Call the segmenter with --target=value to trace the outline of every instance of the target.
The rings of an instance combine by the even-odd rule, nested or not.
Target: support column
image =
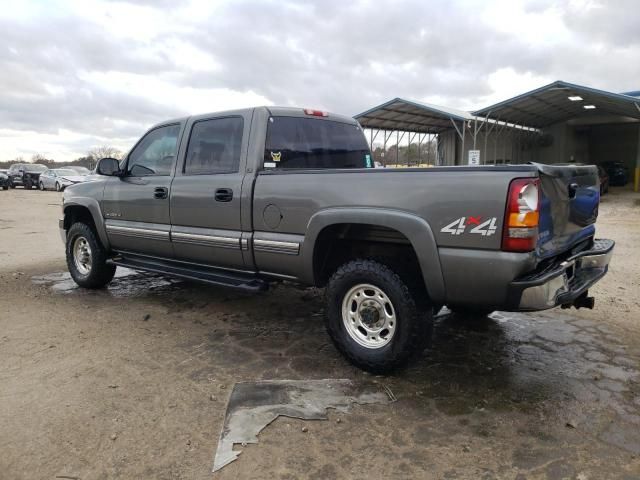
[[[460,165],[465,165],[464,158],[465,140],[466,122],[467,121],[463,121],[462,124],[462,143],[460,159]]]

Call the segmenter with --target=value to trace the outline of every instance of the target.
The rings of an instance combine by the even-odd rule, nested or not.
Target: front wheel
[[[45,189],[43,183],[44,182],[40,182],[39,185],[39,189],[42,191],[46,190]]]
[[[74,281],[81,287],[94,289],[103,287],[113,279],[116,270],[116,266],[111,264],[107,264],[108,255],[106,249],[101,244],[94,231],[89,225],[77,222],[73,224],[67,233],[66,244],[66,258],[69,271]]]
[[[417,307],[417,303],[405,282],[387,266],[372,260],[354,260],[343,265],[335,272],[328,282],[326,290],[326,324],[329,335],[340,352],[353,364],[372,373],[387,373],[403,365],[412,357],[420,353],[428,343],[430,337],[432,324],[432,310],[429,305],[422,309]]]
[[[59,183],[57,182],[56,181],[55,188],[57,192],[60,192],[61,191],[61,187]]]

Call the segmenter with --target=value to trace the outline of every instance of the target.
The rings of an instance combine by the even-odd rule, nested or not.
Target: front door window
[[[166,176],[171,174],[172,168],[176,157],[178,136],[180,132],[180,125],[171,125],[152,130],[142,139],[130,154],[127,165],[127,173],[132,176]]]

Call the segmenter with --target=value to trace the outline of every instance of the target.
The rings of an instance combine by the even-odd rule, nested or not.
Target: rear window
[[[369,148],[361,128],[357,125],[325,120],[294,117],[271,117],[269,121],[264,159],[264,169],[319,169],[372,168],[373,164]]]

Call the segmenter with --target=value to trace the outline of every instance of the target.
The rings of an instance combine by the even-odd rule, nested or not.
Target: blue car
[[[629,179],[629,173],[628,168],[623,162],[615,161],[602,162],[602,166],[607,173],[609,177],[609,184],[613,186],[624,186],[628,183]]]

